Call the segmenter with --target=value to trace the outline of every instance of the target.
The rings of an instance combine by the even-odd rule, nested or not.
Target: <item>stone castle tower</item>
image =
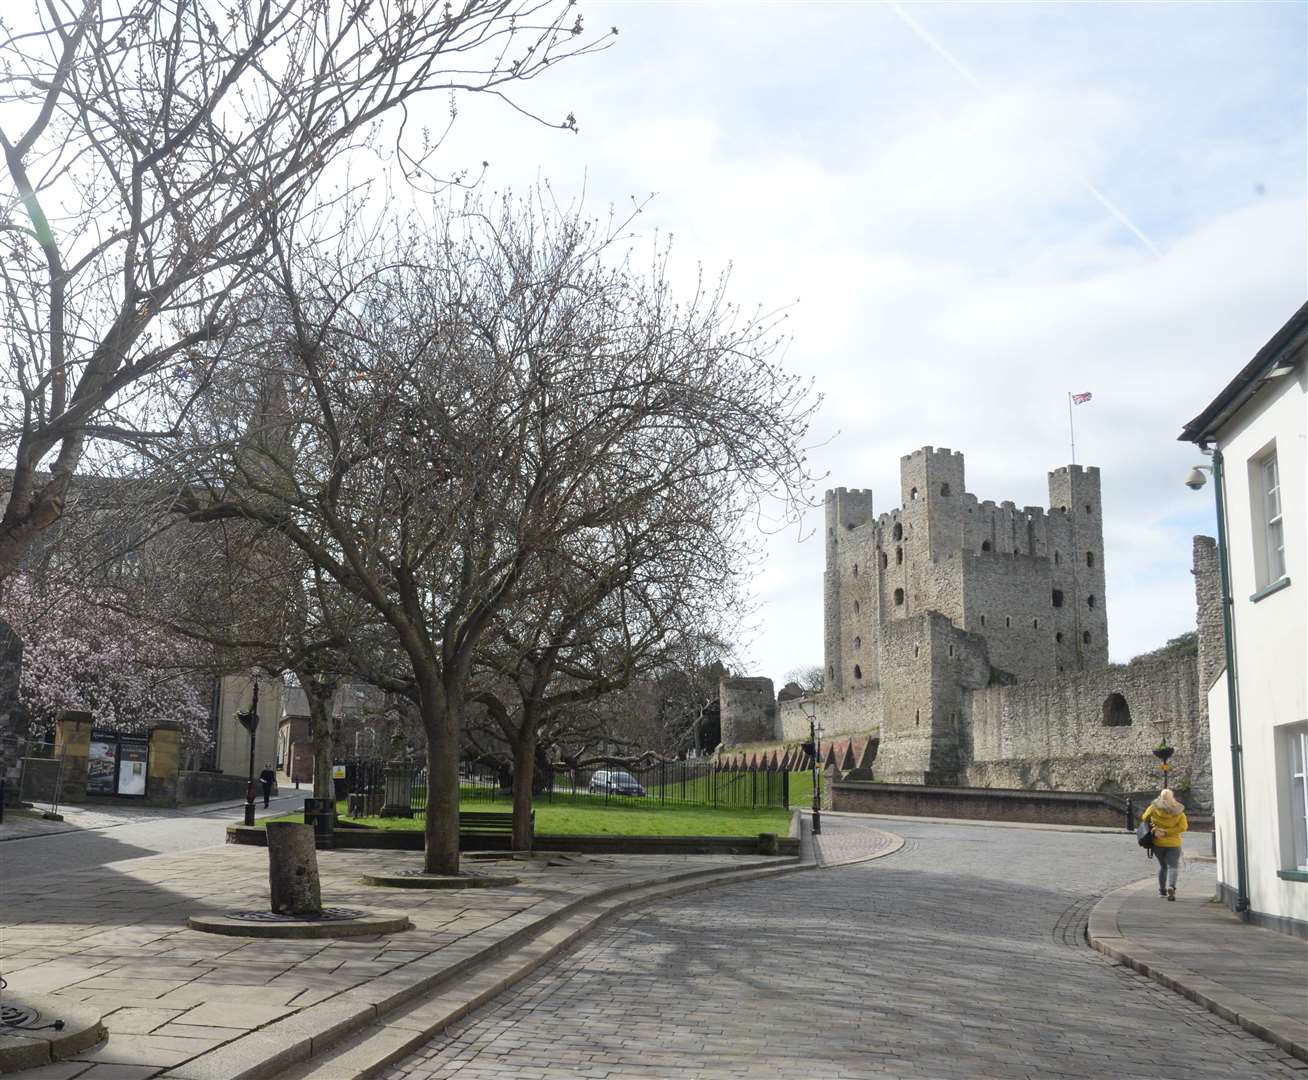
[[[1098,468],[1065,465],[1048,474],[1050,509],[984,501],[966,491],[963,453],[928,446],[901,458],[901,507],[875,517],[871,491],[840,488],[826,493],[826,568],[824,580],[825,667],[828,688],[847,691],[881,683],[882,640],[890,626],[932,611],[985,640],[992,668],[1022,680],[1105,666],[1109,654],[1104,586],[1102,506]]]

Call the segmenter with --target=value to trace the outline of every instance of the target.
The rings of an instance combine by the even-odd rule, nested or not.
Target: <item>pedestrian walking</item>
[[[1188,822],[1183,805],[1178,801],[1170,788],[1164,788],[1142,815],[1142,820],[1148,820],[1152,828],[1153,844],[1152,850],[1159,863],[1158,876],[1159,896],[1174,902],[1181,852],[1182,834],[1188,830]]]
[[[276,779],[276,775],[269,764],[266,763],[263,770],[260,774],[259,779],[262,786],[264,807],[268,808],[272,792]]]

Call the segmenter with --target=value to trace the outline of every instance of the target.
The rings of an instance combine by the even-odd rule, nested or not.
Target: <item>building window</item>
[[[1052,606],[1055,608],[1059,608],[1063,607],[1064,597],[1063,591],[1055,588],[1052,592]]]
[[[949,496],[951,493],[950,485],[947,483],[942,483],[940,490],[940,496]]]
[[[1284,536],[1279,481],[1279,468],[1276,454],[1274,450],[1255,464],[1252,478],[1255,482],[1254,517],[1256,528],[1262,535],[1255,537],[1256,549],[1261,551],[1261,559],[1255,559],[1261,572],[1256,575],[1259,589],[1263,588],[1285,576]]]
[[[910,490],[910,501],[916,501],[918,493],[918,489],[915,487]]]
[[[1082,637],[1083,644],[1089,645],[1091,641],[1091,632],[1087,630],[1083,632]]]
[[[986,616],[981,614],[980,619],[980,626],[985,628],[986,622]]]
[[[1033,621],[1033,629],[1039,629],[1039,622],[1037,617]]]
[[[1294,867],[1300,870],[1308,870],[1308,727],[1301,727],[1288,733],[1289,803],[1293,849],[1292,855]]]
[[[1005,624],[1006,628],[1011,628],[1011,617],[1005,616]]]
[[[1059,630],[1055,635],[1055,640],[1057,644],[1061,644],[1063,641],[1063,633]]]
[[[829,666],[828,673],[829,676],[832,680],[835,677],[834,666]]]
[[[884,551],[880,555],[880,564],[883,569],[888,566],[888,557]]]
[[[1092,504],[1084,504],[1084,509],[1086,514],[1092,514]]]
[[[861,680],[862,677],[861,668],[857,663],[854,667],[854,676],[856,680]]]
[[[982,542],[981,549],[982,552],[988,552],[992,550],[991,542],[987,540]]]
[[[1095,560],[1094,551],[1086,551],[1086,566],[1090,568],[1094,567]]]
[[[1119,692],[1113,692],[1108,695],[1103,704],[1103,725],[1115,727],[1120,726],[1130,726],[1132,722],[1131,714],[1125,698]]]
[[[954,655],[954,646],[950,645],[948,648],[948,654],[951,659]]]
[[[894,601],[897,606],[902,606],[904,602],[904,591],[901,587],[894,590]]]
[[[855,600],[853,604],[853,610],[856,615],[860,613],[860,605],[859,601]]]
[[[903,548],[896,548],[896,557],[897,565],[902,565],[903,561]]]
[[[897,541],[901,540],[903,536],[903,530],[902,523],[896,523],[893,528],[892,533],[893,539]]]
[[[914,658],[918,658],[920,650],[920,646],[915,644],[914,649]]]
[[[915,711],[915,726],[920,726],[920,708]]]
[[[856,636],[854,640],[854,649],[861,649],[861,636]]]
[[[1091,594],[1087,596],[1087,604],[1088,608],[1093,609],[1095,606],[1095,596]]]
[[[1055,565],[1059,565],[1061,560],[1059,551],[1054,551],[1054,561]]]
[[[858,564],[854,563],[852,569],[853,577],[857,578],[859,574],[859,569]]]

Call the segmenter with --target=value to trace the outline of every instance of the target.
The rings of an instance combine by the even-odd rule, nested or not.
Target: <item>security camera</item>
[[[1206,481],[1206,477],[1204,472],[1201,468],[1196,466],[1191,469],[1185,478],[1184,482],[1186,486],[1193,490],[1197,491],[1204,487]]]

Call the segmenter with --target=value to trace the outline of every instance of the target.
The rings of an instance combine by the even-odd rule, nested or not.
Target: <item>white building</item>
[[[1308,560],[1308,307],[1305,303],[1180,436],[1213,453],[1211,466],[1187,478],[1193,488],[1202,479],[1216,478],[1228,561],[1231,630],[1228,661],[1208,691],[1219,883],[1222,898],[1260,925],[1308,938]],[[1231,727],[1230,699],[1236,702],[1236,728]]]

